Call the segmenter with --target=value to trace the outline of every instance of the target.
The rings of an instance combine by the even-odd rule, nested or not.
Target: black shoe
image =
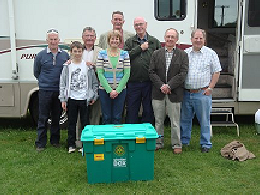
[[[55,143],[51,145],[56,148],[60,148],[60,144],[59,143]]]
[[[201,148],[201,153],[209,153],[209,148]]]

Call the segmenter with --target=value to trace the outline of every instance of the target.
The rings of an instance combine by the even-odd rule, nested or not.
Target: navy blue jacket
[[[56,64],[54,66],[53,59],[53,55],[51,52],[47,52],[47,47],[46,49],[38,53],[34,61],[34,76],[38,79],[39,89],[47,90],[52,91],[59,91],[59,87],[60,75],[62,71],[63,67],[63,64],[69,59],[69,55],[67,52],[60,50],[57,54],[56,60]]]

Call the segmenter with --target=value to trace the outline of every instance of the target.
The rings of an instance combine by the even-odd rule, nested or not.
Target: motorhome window
[[[154,3],[155,4],[154,6],[155,10],[154,11],[156,20],[163,21],[171,21],[178,20],[176,21],[184,20],[184,19],[186,15],[185,11],[186,9],[186,0],[155,0]]]
[[[215,0],[214,13],[213,27],[224,28],[236,27],[237,23],[238,7],[238,1],[230,0]]]
[[[248,25],[251,27],[260,27],[260,1],[258,0],[250,0],[249,3],[248,20]]]

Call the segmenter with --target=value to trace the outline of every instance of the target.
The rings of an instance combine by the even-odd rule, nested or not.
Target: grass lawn
[[[0,172],[0,194],[39,194],[43,193],[50,194],[58,193],[73,194],[99,193],[108,194],[136,193],[140,194],[147,193],[153,194],[164,193],[168,194],[173,193],[243,193],[258,194],[260,191],[260,163],[259,159],[260,153],[260,136],[255,136],[254,125],[240,125],[240,137],[236,137],[236,129],[232,127],[213,128],[214,136],[212,139],[213,145],[213,149],[207,154],[201,154],[199,142],[199,126],[194,126],[193,128],[191,145],[180,155],[173,155],[170,146],[170,129],[166,126],[166,148],[155,152],[154,173],[154,181],[131,181],[126,183],[108,184],[97,184],[91,185],[87,183],[86,160],[81,154],[77,153],[69,155],[64,147],[58,149],[51,147],[49,142],[46,150],[38,154],[34,148],[34,142],[36,135],[36,131],[30,127],[30,124],[26,122],[18,122],[14,121],[12,126],[0,126],[0,145],[1,147],[0,160],[1,167]],[[248,160],[244,162],[230,161],[223,158],[220,154],[220,149],[233,140],[237,140],[243,142],[248,150],[255,154],[257,158],[253,160]],[[64,146],[67,135],[67,131],[63,130],[61,133],[61,142]]]

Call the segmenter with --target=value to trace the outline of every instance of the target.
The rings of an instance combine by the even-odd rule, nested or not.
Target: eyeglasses
[[[143,23],[137,23],[133,25],[136,27],[141,26],[141,27],[145,24]]]
[[[58,30],[54,29],[49,29],[47,32],[47,34],[52,33],[57,33],[58,35]]]
[[[171,38],[172,39],[176,39],[178,37],[176,36],[166,35],[165,37],[169,39]]]
[[[84,37],[88,37],[92,38],[96,36],[94,35],[83,35]]]

